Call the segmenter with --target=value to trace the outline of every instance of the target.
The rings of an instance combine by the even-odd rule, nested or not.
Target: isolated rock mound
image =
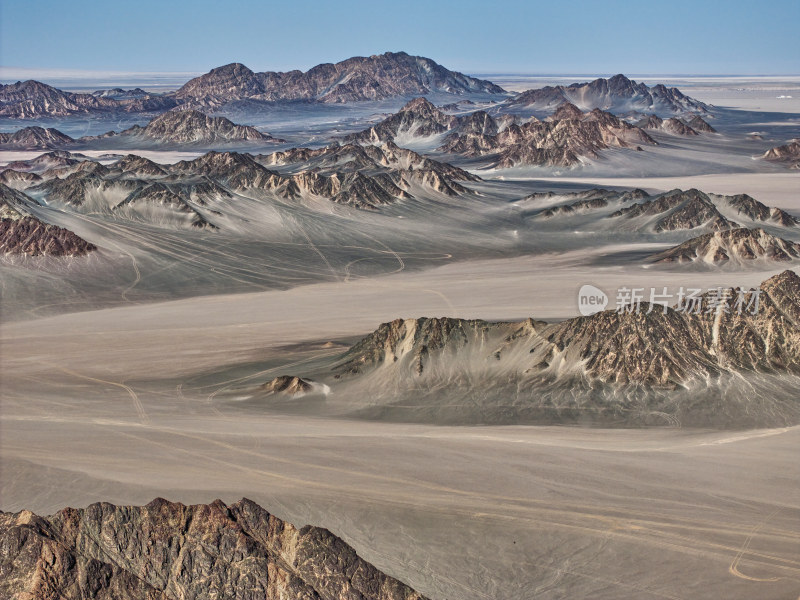
[[[339,599],[424,600],[421,595],[362,560],[351,547],[325,529],[309,526],[298,529],[276,517],[246,498],[228,506],[218,499],[211,504],[187,506],[158,499],[145,506],[137,507],[97,503],[83,509],[67,508],[50,517],[40,517],[28,511],[0,514],[0,573],[0,596],[7,598],[59,598],[65,600],[92,598],[123,600],[197,600],[208,598],[283,600]]]
[[[262,390],[268,393],[288,396],[303,395],[311,392],[314,388],[313,384],[306,380],[296,376],[279,376],[266,383],[261,386]]]

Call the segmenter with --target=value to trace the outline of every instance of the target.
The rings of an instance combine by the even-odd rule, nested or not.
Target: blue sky
[[[0,64],[7,68],[139,72],[202,72],[229,62],[242,62],[255,70],[306,69],[321,62],[333,62],[352,56],[399,50],[430,57],[449,68],[471,73],[601,74],[800,74],[800,0],[771,0],[755,3],[727,0],[654,2],[613,0],[558,2],[519,1],[499,2],[465,0],[453,3],[413,0],[392,2],[348,0],[333,2],[286,0],[282,2],[133,0],[126,1],[60,0],[1,0],[0,5]]]

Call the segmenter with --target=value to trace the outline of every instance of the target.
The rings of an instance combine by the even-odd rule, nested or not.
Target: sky
[[[270,1],[144,0],[116,2],[88,0],[0,0],[0,62],[3,79],[30,72],[43,74],[96,72],[135,73],[200,73],[229,62],[242,62],[255,71],[301,69],[354,56],[402,50],[431,58],[448,68],[471,74],[510,73],[539,74],[768,74],[800,75],[800,0],[771,0],[759,2],[703,0],[658,2],[617,0],[475,1],[446,2],[409,0]]]

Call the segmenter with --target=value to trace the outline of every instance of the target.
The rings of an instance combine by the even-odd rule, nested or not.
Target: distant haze
[[[578,0],[566,6],[558,3],[516,0],[498,4],[465,0],[457,4],[412,0],[400,4],[347,0],[331,4],[305,1],[274,3],[192,1],[113,3],[85,0],[79,3],[8,0],[0,6],[0,54],[4,80],[13,79],[25,69],[44,69],[64,75],[63,71],[198,73],[229,62],[241,62],[256,70],[304,70],[323,62],[335,62],[353,56],[401,50],[433,59],[447,67],[469,73],[515,73],[800,74],[800,54],[794,52],[800,5],[796,0],[776,0],[758,5],[708,0],[701,3],[681,0],[666,4],[612,0],[602,3]]]

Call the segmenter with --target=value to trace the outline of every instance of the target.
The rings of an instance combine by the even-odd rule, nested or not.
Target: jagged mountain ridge
[[[65,600],[92,598],[113,600],[188,600],[217,597],[222,598],[281,600],[342,599],[425,600],[420,594],[361,559],[350,546],[326,529],[310,526],[296,528],[245,498],[228,506],[218,499],[211,504],[187,506],[158,498],[146,506],[136,507],[97,503],[83,509],[66,508],[47,518],[26,511],[0,514],[0,544],[4,550],[0,559],[0,593],[3,597],[59,598]]]
[[[668,88],[661,84],[650,87],[619,74],[608,79],[599,78],[587,83],[574,83],[568,86],[550,86],[526,91],[505,102],[511,107],[523,107],[536,111],[551,112],[564,102],[575,104],[583,110],[599,109],[617,113],[636,112],[671,115],[689,113],[706,113],[710,109],[706,104],[686,96],[676,88]]]
[[[697,310],[642,302],[637,310],[609,310],[552,324],[532,320],[499,323],[451,318],[400,319],[383,324],[340,357],[333,366],[334,385],[370,394],[375,404],[356,413],[360,416],[417,420],[424,419],[476,422],[614,422],[618,424],[675,423],[721,427],[773,426],[800,423],[800,409],[793,382],[800,372],[800,277],[793,271],[785,271],[763,282],[757,291],[732,289],[705,293],[698,297]],[[772,394],[742,393],[741,380],[773,390]],[[457,402],[463,414],[449,407]],[[741,297],[749,303],[738,307]]]
[[[694,238],[674,247],[651,256],[652,262],[673,263],[704,262],[714,264],[733,260],[744,261],[763,259],[774,261],[789,261],[800,258],[800,244],[772,235],[761,229],[740,228],[710,233]]]

